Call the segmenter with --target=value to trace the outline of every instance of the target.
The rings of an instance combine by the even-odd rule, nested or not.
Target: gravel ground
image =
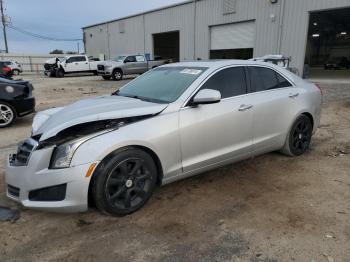
[[[115,218],[102,215],[94,209],[82,214],[58,214],[27,210],[6,199],[4,189],[4,161],[9,153],[14,151],[18,142],[29,135],[32,115],[18,120],[14,126],[0,131],[0,186],[0,205],[20,210],[20,219],[13,223],[0,221],[0,261],[179,261],[350,261],[350,84],[334,84],[326,82],[320,84],[325,91],[321,125],[315,136],[310,150],[302,157],[290,158],[276,152],[232,165],[159,188],[147,205],[137,213],[121,218]],[[128,81],[119,82],[103,81],[98,77],[92,76],[51,79],[44,77],[27,75],[22,78],[31,80],[34,86],[38,110],[65,105],[82,98],[110,93]]]

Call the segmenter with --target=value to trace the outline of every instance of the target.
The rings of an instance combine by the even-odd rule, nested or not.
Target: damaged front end
[[[41,141],[41,134],[35,135],[20,143],[18,147],[17,153],[11,156],[10,160],[13,166],[26,166],[33,151],[49,148],[53,148],[53,150],[49,167],[51,169],[68,168],[70,165],[75,152],[79,147],[80,145],[93,138],[116,130],[122,127],[154,116],[155,115],[148,115],[144,116],[140,116],[108,120],[101,120],[92,122],[77,124],[79,125],[72,126],[61,131],[54,136]]]

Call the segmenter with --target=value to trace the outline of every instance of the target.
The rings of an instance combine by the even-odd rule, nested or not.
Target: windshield
[[[122,96],[132,97],[147,101],[159,103],[170,103],[176,101],[193,82],[208,68],[201,67],[161,67],[148,72],[121,88],[116,94]]]
[[[114,58],[111,60],[118,62],[123,62],[126,57],[127,56],[118,56]]]

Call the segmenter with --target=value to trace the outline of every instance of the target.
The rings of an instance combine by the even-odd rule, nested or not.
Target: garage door
[[[254,20],[249,22],[245,22],[216,26],[211,27],[211,50],[237,49],[254,48],[255,42],[255,24]]]

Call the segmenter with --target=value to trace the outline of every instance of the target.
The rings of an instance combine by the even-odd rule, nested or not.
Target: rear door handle
[[[290,93],[289,96],[291,98],[295,98],[299,96],[299,93]]]
[[[252,106],[254,105],[243,105],[245,104],[241,105],[239,109],[238,110],[242,112],[242,111],[246,111],[254,107]]]

